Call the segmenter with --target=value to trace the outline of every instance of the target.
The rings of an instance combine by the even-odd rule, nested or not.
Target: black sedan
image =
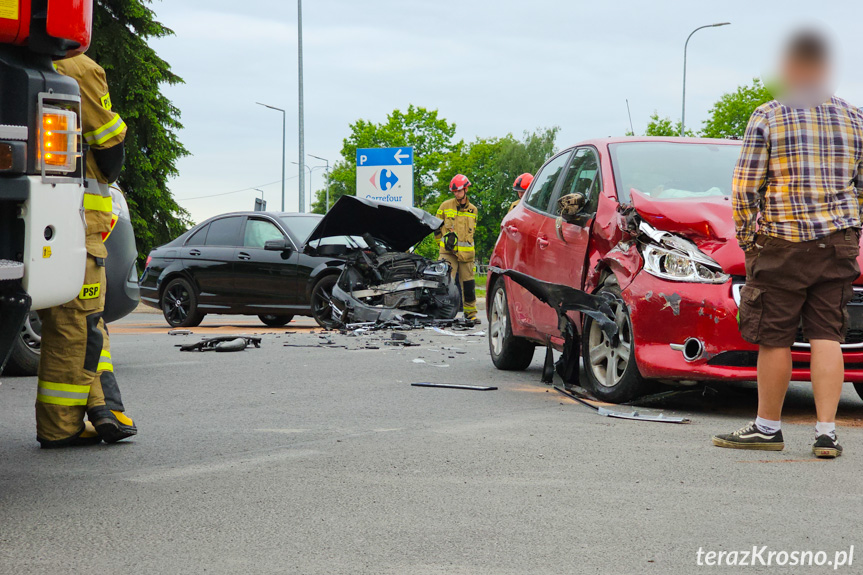
[[[284,326],[296,315],[311,316],[323,327],[332,327],[330,295],[344,265],[344,257],[349,251],[366,247],[361,238],[329,237],[306,244],[306,240],[322,219],[321,215],[262,212],[239,212],[216,216],[198,225],[171,242],[151,251],[139,282],[142,302],[162,311],[167,322],[174,327],[198,326],[206,314],[233,314],[256,315],[268,326]]]

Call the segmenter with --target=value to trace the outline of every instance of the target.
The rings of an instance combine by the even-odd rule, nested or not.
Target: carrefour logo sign
[[[393,187],[400,179],[389,169],[384,168],[375,172],[369,180],[374,188],[381,191],[387,191],[393,188]]]

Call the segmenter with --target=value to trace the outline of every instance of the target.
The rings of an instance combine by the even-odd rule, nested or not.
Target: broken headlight
[[[440,279],[446,277],[449,273],[449,267],[447,263],[443,261],[440,261],[429,264],[423,271],[423,275],[431,277],[436,279]]]
[[[695,244],[680,236],[657,230],[643,221],[640,226],[640,231],[646,235],[650,241],[642,244],[641,250],[644,261],[644,270],[657,277],[673,281],[705,283],[724,283],[729,280],[730,276],[724,273],[717,262],[699,250]]]

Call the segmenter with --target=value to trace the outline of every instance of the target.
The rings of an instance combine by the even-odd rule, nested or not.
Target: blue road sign
[[[357,168],[356,172],[357,196],[381,202],[409,207],[413,207],[413,148],[409,147],[402,148],[357,149]]]
[[[363,149],[357,149],[357,166],[392,166],[413,165],[413,147],[405,147],[403,148],[385,148]]]

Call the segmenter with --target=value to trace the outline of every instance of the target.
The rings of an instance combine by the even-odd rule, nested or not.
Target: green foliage
[[[174,200],[167,186],[168,178],[177,175],[176,161],[189,153],[178,140],[177,131],[182,128],[179,111],[160,91],[161,85],[182,83],[182,79],[172,72],[168,63],[161,59],[147,43],[147,39],[173,35],[172,31],[155,20],[155,14],[147,5],[151,0],[97,0],[94,7],[93,42],[87,54],[105,69],[111,93],[113,108],[126,122],[128,129],[125,142],[126,162],[118,183],[127,196],[140,253],[144,258],[152,247],[169,241],[184,231],[190,224],[187,213]]]
[[[714,138],[743,137],[749,119],[754,110],[761,104],[771,101],[773,96],[757,77],[750,86],[740,86],[733,92],[724,94],[713,106],[710,111],[708,120],[703,122],[704,126],[700,134],[701,136]]]
[[[350,125],[350,135],[343,140],[342,157],[332,169],[330,181],[330,207],[342,195],[356,195],[356,148],[401,147],[414,147],[414,205],[425,206],[434,195],[435,174],[452,148],[452,139],[455,133],[456,126],[439,117],[437,111],[411,105],[405,112],[397,110],[388,115],[386,122],[378,124],[361,119]],[[313,213],[324,213],[326,209],[326,189],[316,192],[312,208]]]
[[[679,136],[681,131],[681,123],[679,120],[675,125],[669,117],[660,118],[656,111],[650,116],[650,121],[647,126],[644,135],[647,136],[657,136],[668,137]],[[697,134],[690,130],[686,130],[686,137],[693,137]]]
[[[482,262],[488,261],[500,231],[500,224],[510,205],[517,197],[512,190],[513,183],[518,175],[527,172],[534,174],[554,152],[558,126],[526,134],[520,140],[509,134],[501,138],[479,138],[468,145],[461,141],[450,154],[438,173],[437,182],[438,196],[433,204],[423,206],[428,212],[435,213],[440,202],[449,197],[448,184],[457,173],[465,174],[471,181],[470,200],[480,210],[475,237],[477,261]]]

